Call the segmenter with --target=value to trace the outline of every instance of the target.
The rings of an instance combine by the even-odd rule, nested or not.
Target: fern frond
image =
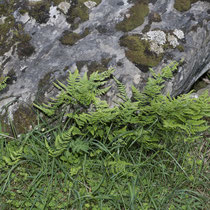
[[[115,78],[117,77],[113,77],[113,78],[115,81],[117,85],[119,91],[119,95],[118,96],[124,101],[128,101],[129,99],[126,92],[126,86],[120,82],[120,81]]]
[[[10,77],[6,77],[4,78],[0,78],[0,91],[4,89],[5,87],[6,89],[6,83],[9,78]]]
[[[80,139],[76,139],[76,140],[71,142],[70,144],[70,148],[71,148],[73,153],[78,153],[83,152],[87,153],[89,149],[89,143],[85,141]]]

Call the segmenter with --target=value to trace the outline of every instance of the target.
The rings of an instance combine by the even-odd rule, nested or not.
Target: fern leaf
[[[89,143],[84,141],[80,139],[78,139],[76,140],[71,142],[70,146],[72,150],[73,154],[74,153],[84,152],[87,153],[89,149]]]
[[[120,92],[119,97],[125,101],[128,101],[129,99],[126,92],[126,86],[123,84],[118,80],[114,77],[113,77],[115,81],[117,84],[119,92]]]

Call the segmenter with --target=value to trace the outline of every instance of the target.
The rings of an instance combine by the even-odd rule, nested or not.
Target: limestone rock
[[[189,91],[193,84],[206,72],[210,69],[210,36],[209,13],[210,3],[206,1],[199,1],[192,3],[190,9],[182,13],[174,8],[174,1],[160,1],[148,0],[149,4],[136,0],[95,0],[82,2],[78,1],[64,1],[57,6],[52,1],[39,1],[32,0],[28,1],[17,1],[14,5],[10,5],[10,12],[6,8],[9,1],[1,1],[5,8],[2,12],[1,17],[11,17],[1,21],[4,27],[0,34],[1,38],[0,47],[0,76],[10,76],[7,88],[0,93],[0,111],[5,114],[6,110],[10,116],[15,112],[17,117],[18,106],[24,107],[34,101],[43,102],[47,100],[45,96],[49,97],[57,93],[52,84],[57,78],[64,82],[69,70],[74,71],[77,67],[82,75],[86,71],[90,73],[96,70],[102,71],[112,66],[116,69],[115,76],[127,86],[128,96],[132,96],[130,87],[133,83],[138,89],[142,90],[150,74],[148,70],[151,65],[155,71],[159,72],[161,68],[174,60],[184,59],[184,63],[179,68],[173,79],[166,84],[166,92],[170,91],[173,96]],[[63,45],[60,40],[67,33],[72,33],[77,37],[82,37],[72,45]],[[119,40],[126,36],[133,36],[127,41],[137,40],[136,36],[145,42],[143,47],[141,41],[137,42],[138,46],[134,44],[132,49],[128,49],[127,45]],[[111,105],[116,96],[116,89],[112,88],[108,94],[108,100]],[[123,20],[126,24],[126,30],[118,26]],[[139,56],[145,59],[142,66],[141,60],[135,63]],[[147,56],[156,62],[146,62]],[[133,14],[137,11],[145,10],[145,13]],[[24,43],[29,47],[23,50]],[[34,51],[29,50],[34,46]],[[23,54],[19,55],[21,49]],[[82,36],[85,32],[86,36]]]

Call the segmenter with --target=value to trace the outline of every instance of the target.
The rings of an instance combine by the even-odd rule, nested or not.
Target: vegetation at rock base
[[[128,59],[138,67],[140,67],[140,69],[144,71],[148,71],[149,67],[152,67],[158,65],[162,58],[162,54],[158,55],[150,50],[150,45],[149,41],[143,40],[138,36],[140,35],[132,35],[128,36],[123,36],[120,40],[120,45],[126,47],[125,54]]]
[[[145,16],[147,16],[149,12],[148,3],[148,1],[146,0],[142,1],[137,1],[134,6],[130,8],[128,15],[129,15],[127,18],[125,14],[124,20],[117,24],[116,27],[117,30],[122,30],[120,31],[126,32],[130,31],[143,24]]]
[[[88,78],[86,73],[82,78],[77,71],[70,73],[66,86],[59,81],[54,85],[61,91],[56,97],[51,99],[48,104],[34,105],[50,117],[47,119],[38,112],[38,124],[26,134],[10,136],[0,131],[0,209],[149,209],[208,209],[208,174],[209,168],[208,159],[209,141],[208,126],[203,117],[210,117],[210,99],[206,93],[198,98],[191,98],[190,93],[173,98],[169,95],[162,95],[161,91],[164,87],[164,81],[170,79],[178,67],[179,63],[175,62],[162,69],[162,73],[155,73],[151,68],[151,75],[143,92],[139,92],[133,85],[132,89],[133,95],[131,99],[127,96],[124,85],[113,76],[114,69],[110,69],[100,74],[95,72]],[[116,102],[116,106],[110,107],[100,96],[106,93],[111,88],[106,84],[112,77],[115,81],[119,91],[120,102]]]

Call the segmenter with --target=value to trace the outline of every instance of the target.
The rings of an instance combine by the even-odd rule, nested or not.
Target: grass
[[[34,129],[26,134],[21,135],[18,139],[6,138],[4,134],[1,134],[0,148],[0,209],[4,210],[9,209],[208,209],[208,201],[209,197],[208,186],[209,181],[208,176],[209,169],[208,158],[209,138],[206,137],[207,133],[202,135],[200,140],[190,144],[183,142],[181,135],[179,141],[171,143],[167,148],[159,151],[154,151],[146,152],[139,148],[132,147],[132,149],[117,145],[113,147],[106,143],[97,141],[93,139],[88,139],[91,145],[92,151],[89,153],[71,153],[67,151],[61,156],[54,158],[49,156],[43,140],[63,129],[64,126],[61,121],[55,126],[50,126],[47,121],[39,116],[39,123]],[[6,147],[17,148],[24,143],[24,155],[17,164],[9,165],[1,160],[6,153]]]

